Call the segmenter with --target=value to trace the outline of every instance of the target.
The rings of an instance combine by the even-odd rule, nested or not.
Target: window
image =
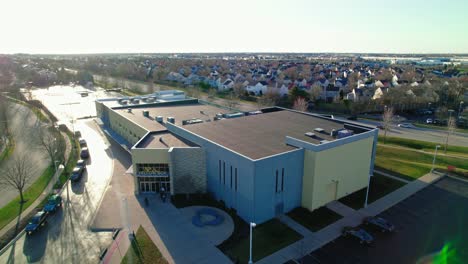
[[[221,160],[219,160],[219,181],[221,184]]]
[[[281,192],[285,191],[284,190],[284,168],[282,168],[282,172],[281,185]]]
[[[223,162],[223,183],[225,186],[225,175],[226,177],[225,173],[226,175],[225,170],[225,162]]]
[[[230,187],[232,190],[232,183],[233,173],[232,166],[230,166]]]
[[[276,170],[276,181],[275,188],[275,192],[278,193],[278,170]]]
[[[235,191],[237,191],[237,168],[235,168]]]
[[[137,174],[142,175],[152,175],[159,176],[159,175],[163,176],[167,176],[169,173],[169,165],[167,164],[136,164],[137,168]]]

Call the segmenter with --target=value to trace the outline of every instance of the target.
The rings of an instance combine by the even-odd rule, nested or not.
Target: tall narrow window
[[[230,166],[230,187],[232,190],[232,186],[233,174],[232,166]]]
[[[219,181],[221,184],[221,160],[219,160]]]
[[[275,192],[278,193],[278,170],[276,170],[276,177],[275,188]]]
[[[285,191],[284,190],[284,168],[282,168],[282,172],[281,185],[281,192]]]
[[[237,178],[238,180],[237,175],[237,168],[235,168],[235,191],[237,191],[237,182],[238,184]]]
[[[223,162],[223,184],[225,184],[225,175],[226,177],[225,172],[225,162]]]

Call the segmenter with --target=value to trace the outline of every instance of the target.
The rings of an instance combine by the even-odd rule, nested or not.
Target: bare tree
[[[454,132],[456,128],[456,123],[455,118],[450,116],[447,125],[447,134],[445,143],[444,148],[444,153],[448,152],[447,151],[448,144],[449,138]]]
[[[238,82],[236,82],[233,87],[233,91],[236,96],[238,97],[242,96],[245,91],[243,84],[244,83]]]
[[[281,96],[270,88],[268,88],[267,92],[257,99],[257,102],[259,106],[259,108],[271,106],[273,106],[277,104]]]
[[[387,132],[388,131],[391,125],[394,121],[394,111],[393,107],[385,107],[383,115],[383,122],[384,134],[384,138],[383,142],[385,145]]]
[[[37,136],[38,142],[39,147],[46,151],[49,157],[50,162],[54,163],[56,161],[60,161],[64,160],[65,143],[62,137],[58,131],[55,131],[51,128],[41,126],[38,130]]]
[[[25,202],[24,197],[24,189],[28,183],[32,180],[34,174],[33,165],[30,160],[25,153],[22,153],[17,156],[13,157],[12,161],[1,171],[0,176],[0,185],[12,187],[18,191],[20,195],[20,202],[23,203]]]
[[[298,97],[295,101],[293,107],[293,109],[298,111],[305,112],[307,111],[308,104],[306,100],[302,97]]]
[[[226,102],[226,105],[231,111],[239,105],[239,101],[237,99],[236,94],[235,96],[234,92],[230,92],[228,97],[225,102]]]
[[[313,85],[309,92],[310,94],[311,99],[315,102],[319,99],[323,91],[322,87],[317,85]]]

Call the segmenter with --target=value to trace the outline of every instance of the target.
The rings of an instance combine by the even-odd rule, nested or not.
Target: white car
[[[397,125],[398,127],[407,128],[413,128],[414,126],[410,123],[401,123]]]
[[[427,120],[426,118],[426,124],[432,124],[433,123],[433,119],[432,118],[428,118]]]

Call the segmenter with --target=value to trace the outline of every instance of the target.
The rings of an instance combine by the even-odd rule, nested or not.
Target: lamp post
[[[253,228],[256,227],[256,224],[252,222],[250,224],[250,249],[249,260],[248,264],[253,264],[252,257],[252,240]]]
[[[436,145],[435,150],[433,161],[432,166],[431,172],[433,172],[435,164],[437,152],[438,148],[440,148],[440,145]]]
[[[462,100],[459,104],[458,117],[458,119],[460,119],[460,115],[462,111],[461,112],[462,108],[462,107],[464,103]]]

